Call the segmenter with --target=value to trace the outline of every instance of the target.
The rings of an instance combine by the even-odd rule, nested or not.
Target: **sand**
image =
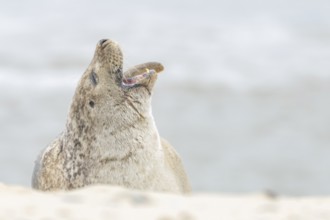
[[[119,220],[123,219],[164,220],[195,220],[199,219],[208,220],[217,220],[221,219],[234,220],[248,219],[255,220],[264,219],[289,220],[300,219],[298,220],[311,219],[330,219],[330,197],[289,197],[275,196],[263,194],[225,194],[203,193],[193,193],[188,196],[184,196],[168,194],[143,192],[131,190],[119,187],[107,186],[92,186],[77,190],[66,192],[40,192],[29,188],[0,184],[0,219],[20,219],[24,220],[33,219],[33,220],[40,219],[46,220],[57,219],[90,219],[97,220],[106,219]]]

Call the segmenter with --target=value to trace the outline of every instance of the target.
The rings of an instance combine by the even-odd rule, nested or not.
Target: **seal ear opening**
[[[95,105],[94,101],[90,100],[92,101],[89,101],[89,106],[92,108],[94,108]]]

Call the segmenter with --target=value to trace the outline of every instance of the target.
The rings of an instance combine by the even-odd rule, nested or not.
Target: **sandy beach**
[[[92,186],[77,190],[66,192],[54,192],[50,193],[38,192],[28,188],[6,185],[2,184],[0,187],[0,219],[6,219],[15,220],[22,219],[26,220],[49,219],[65,219],[72,220],[77,219],[82,220],[86,219],[101,220],[105,219],[120,220],[134,219],[141,220],[215,220],[223,219],[230,220],[299,220],[323,220],[330,219],[330,211],[329,207],[330,201],[330,197],[285,197],[262,194],[228,194],[196,193],[186,196],[167,194],[135,191],[113,186]]]

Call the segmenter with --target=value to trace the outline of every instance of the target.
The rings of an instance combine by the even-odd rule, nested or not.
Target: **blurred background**
[[[171,142],[181,155],[193,186],[194,190],[241,193],[269,190],[285,195],[330,195],[330,2],[326,0],[271,0],[267,1],[255,0],[176,0],[159,1],[145,0],[137,1],[129,0],[117,1],[105,0],[83,1],[68,0],[46,1],[41,0],[21,1],[16,0],[8,1],[0,0],[0,182],[29,186],[35,158],[64,128],[68,110],[77,82],[91,60],[97,41],[103,38],[112,38],[120,44],[125,54],[125,68],[148,61],[158,61],[164,64],[166,70],[160,75],[153,97],[153,112],[160,134]]]

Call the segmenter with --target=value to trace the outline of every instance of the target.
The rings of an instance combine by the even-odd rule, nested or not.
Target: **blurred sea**
[[[120,44],[124,53],[126,68],[147,61],[159,61],[165,65],[165,72],[159,76],[153,99],[153,111],[160,134],[173,144],[182,157],[195,190],[230,192],[251,192],[267,190],[290,195],[330,195],[330,2],[326,0],[278,0],[260,1],[227,0],[135,1],[131,0],[115,1],[98,0],[90,1],[44,1],[40,0],[22,1],[0,1],[0,182],[29,186],[34,160],[39,152],[63,130],[69,105],[77,82],[92,58],[97,40],[110,37]]]

